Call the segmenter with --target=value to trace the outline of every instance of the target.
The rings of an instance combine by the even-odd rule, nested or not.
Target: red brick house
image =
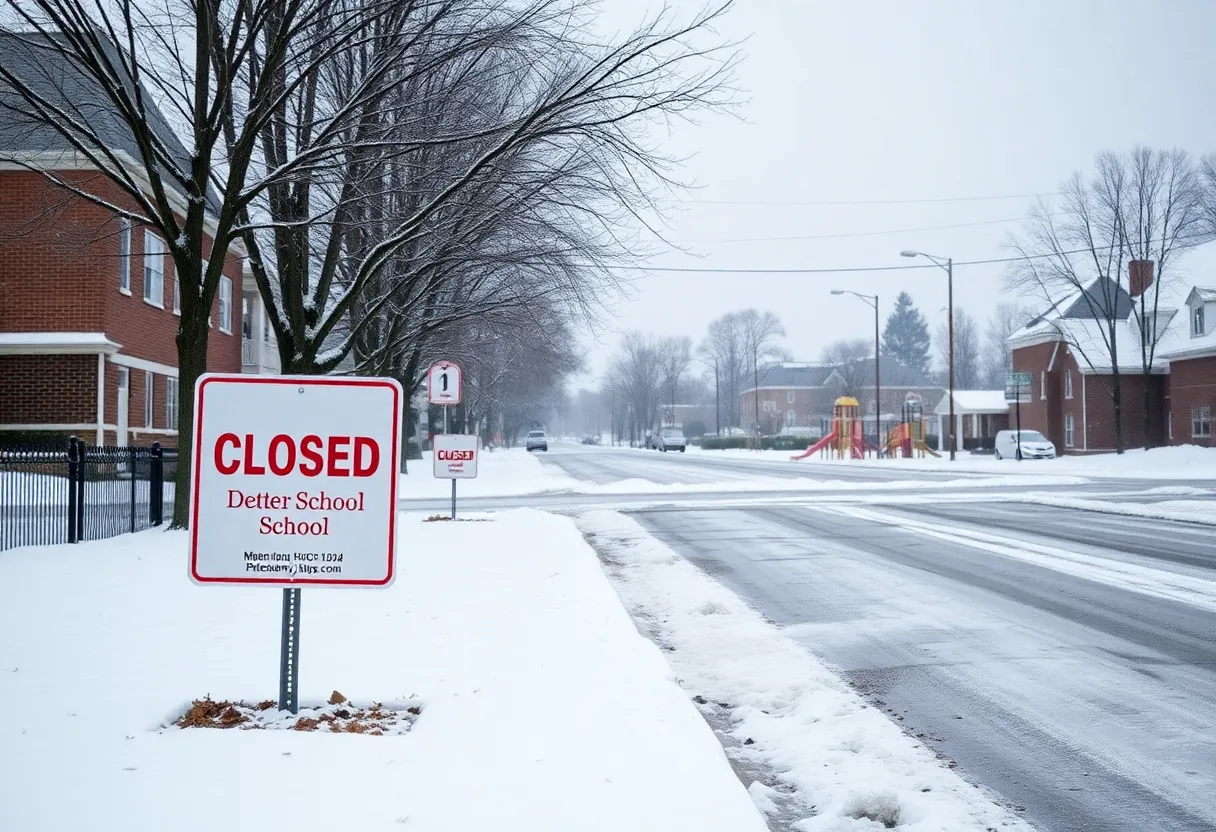
[[[1011,337],[1014,370],[1031,373],[1030,399],[1021,405],[1022,428],[1041,431],[1064,453],[1108,452],[1115,450],[1115,421],[1112,395],[1114,370],[1110,349],[1111,335],[1103,310],[1113,310],[1115,352],[1118,356],[1125,447],[1167,444],[1211,444],[1210,415],[1216,383],[1216,332],[1206,321],[1216,316],[1216,302],[1207,312],[1213,290],[1194,288],[1183,308],[1159,305],[1155,321],[1140,321],[1135,299],[1153,283],[1153,263],[1134,260],[1129,268],[1129,291],[1114,281],[1099,279],[1048,308]],[[1144,374],[1141,342],[1155,344],[1150,373]],[[1145,388],[1149,393],[1148,420],[1145,416]],[[1196,319],[1201,334],[1191,334]],[[1188,424],[1193,410],[1196,425]]]
[[[139,227],[115,212],[50,183],[39,171],[51,171],[74,186],[116,206],[134,209],[128,197],[53,131],[20,120],[11,109],[0,109],[0,376],[4,380],[0,406],[0,441],[33,434],[76,434],[92,444],[177,444],[177,347],[179,289],[164,241],[154,229]],[[254,293],[251,306],[239,247],[226,257],[212,315],[213,327],[208,340],[208,371],[241,372],[243,332],[265,327],[243,310],[261,311]],[[130,137],[114,118],[105,121],[113,150],[138,181],[141,171],[129,151]],[[185,155],[185,149],[171,136],[166,140]],[[46,51],[39,60],[53,60],[54,52]]]
[[[759,382],[740,392],[740,418],[748,426],[756,421],[757,396],[759,400],[761,432],[767,435],[803,430],[811,434],[821,434],[830,418],[834,401],[847,392],[855,396],[862,406],[863,418],[869,421],[868,433],[873,433],[874,414],[880,409],[875,400],[874,359],[866,359],[847,369],[848,378],[837,368],[828,364],[783,362],[761,370]],[[909,393],[920,397],[927,413],[946,391],[927,377],[888,358],[883,358],[879,366],[881,389],[883,422],[896,422]]]

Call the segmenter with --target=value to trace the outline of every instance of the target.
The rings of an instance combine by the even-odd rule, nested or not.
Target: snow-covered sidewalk
[[[33,547],[0,552],[0,698],[8,707],[0,726],[0,829],[11,830],[353,830],[670,832],[763,832],[764,820],[732,771],[716,737],[675,682],[660,651],[640,635],[571,520],[518,510],[467,523],[425,522],[417,515],[402,516],[398,581],[388,590],[305,590],[302,597],[301,705],[318,705],[336,689],[356,703],[414,699],[422,711],[407,734],[380,736],[272,730],[162,728],[184,712],[193,698],[266,700],[277,693],[280,593],[269,589],[196,587],[186,579],[185,533],[152,531],[77,546]]]
[[[533,454],[517,448],[481,451],[477,478],[458,480],[458,497],[495,497],[521,495],[576,488],[581,482],[566,475],[557,466],[545,465]],[[400,475],[398,496],[402,499],[443,499],[450,496],[450,480],[434,478],[432,451],[424,451],[422,460],[412,460],[408,462],[409,473]]]
[[[743,601],[649,535],[634,520],[610,511],[584,514],[578,522],[604,556],[615,565],[611,575],[624,602],[671,651],[666,655],[688,692],[707,714],[725,724],[737,745],[731,752],[753,769],[769,769],[778,788],[757,781],[750,788],[758,803],[800,832],[869,832],[891,827],[912,832],[983,832],[1030,829],[1025,823],[952,772],[925,747],[901,732],[888,718],[865,702],[810,654],[763,619]]]

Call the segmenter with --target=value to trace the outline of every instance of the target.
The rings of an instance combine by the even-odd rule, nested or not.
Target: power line
[[[680,240],[673,241],[680,244],[729,243],[777,242],[845,238],[888,235],[893,234],[956,229],[1025,221],[1025,217],[1011,218],[946,225],[876,231],[854,232],[831,234],[778,237]]]
[[[936,264],[916,264],[912,265],[828,268],[717,268],[695,267],[670,267],[635,265],[622,265],[608,266],[613,269],[650,272],[726,274],[834,274],[868,272],[885,272],[941,268]],[[1090,247],[1036,255],[1024,255],[999,258],[952,262],[954,267],[998,264],[1057,258],[1117,248],[1119,243],[1106,246]],[[1177,241],[1203,239],[1208,242],[1213,240],[1213,234],[1206,233],[1178,236]],[[1153,240],[1141,244],[1150,245],[1160,242]]]
[[[736,200],[690,199],[674,200],[681,203],[704,204],[774,206],[843,206],[928,204],[1008,200],[1058,196],[1061,192],[1020,194],[916,199],[877,200],[798,201],[792,200]]]

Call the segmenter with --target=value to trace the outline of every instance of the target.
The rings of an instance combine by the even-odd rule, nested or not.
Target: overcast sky
[[[742,0],[721,26],[726,38],[747,38],[738,78],[745,99],[736,117],[706,115],[699,125],[680,125],[666,141],[677,154],[693,154],[684,175],[700,187],[672,210],[669,234],[699,256],[674,252],[654,258],[652,265],[701,268],[831,268],[911,264],[898,251],[913,248],[963,261],[1006,256],[1002,243],[1024,217],[1032,199],[930,200],[1052,193],[1076,169],[1088,170],[1097,151],[1130,149],[1135,143],[1186,149],[1197,155],[1216,150],[1216,109],[1211,105],[1216,66],[1216,3],[1211,0],[1033,0],[998,4],[973,0],[832,0]],[[830,296],[832,287],[879,295],[884,320],[898,291],[907,289],[934,327],[945,319],[946,281],[942,271],[759,276],[646,272],[636,276],[631,298],[617,303],[603,333],[588,342],[590,372],[579,384],[595,384],[622,330],[637,329],[701,339],[710,320],[733,309],[753,306],[778,312],[788,331],[787,346],[798,360],[818,360],[824,346],[837,338],[871,336],[874,314],[858,298]],[[1003,290],[1004,266],[957,267],[954,302],[985,321]],[[658,9],[659,0],[610,0],[612,20],[625,22]],[[1216,282],[1215,245],[1182,262],[1195,280]],[[685,15],[702,8],[702,0],[668,0]],[[807,205],[785,202],[873,202],[923,200],[901,204]]]

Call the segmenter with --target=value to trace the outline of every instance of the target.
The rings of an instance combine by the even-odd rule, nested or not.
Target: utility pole
[[[879,299],[876,293],[873,297],[875,316],[875,375],[876,397],[876,431],[875,448],[876,458],[880,453],[882,445],[881,416],[881,393],[880,370],[880,332]]]
[[[714,362],[715,382],[715,431],[717,436],[721,437],[720,426],[720,390],[719,381],[718,362],[716,357]]]
[[[955,373],[954,331],[953,302],[952,259],[948,257],[947,262],[948,286],[948,359],[948,367],[950,435],[950,460],[955,461],[957,439],[956,434],[955,402],[954,395]]]

